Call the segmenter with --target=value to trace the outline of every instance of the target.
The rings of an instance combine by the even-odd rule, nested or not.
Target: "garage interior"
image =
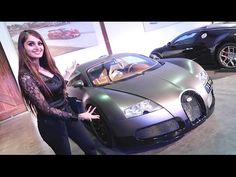
[[[236,71],[218,70],[206,70],[212,78],[214,83],[214,90],[216,101],[215,109],[212,115],[204,122],[199,126],[186,134],[181,138],[162,147],[153,147],[143,150],[139,150],[135,152],[125,152],[117,150],[105,148],[101,146],[100,149],[104,155],[127,155],[125,154],[134,155],[236,155],[236,128],[235,107],[236,93],[234,87],[236,84]],[[29,112],[25,112],[0,123],[0,154],[23,155],[54,155],[54,153],[51,149],[41,138],[38,132],[36,119]],[[79,149],[79,147],[70,140],[73,155],[84,155],[83,151]]]

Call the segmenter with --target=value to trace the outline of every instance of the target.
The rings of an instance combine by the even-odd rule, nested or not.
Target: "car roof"
[[[205,27],[208,29],[212,29],[217,28],[215,29],[222,28],[232,28],[236,27],[236,23],[214,23],[216,24],[212,24]]]
[[[236,29],[236,23],[214,23],[216,24],[212,24],[204,26],[197,28],[191,30],[186,32],[186,33],[193,32],[205,31],[209,31],[223,29]]]

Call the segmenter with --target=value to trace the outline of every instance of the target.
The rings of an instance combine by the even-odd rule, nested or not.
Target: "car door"
[[[212,64],[213,62],[211,55],[210,46],[209,47],[210,43],[214,40],[209,36],[207,31],[201,31],[196,37],[196,38],[193,44],[192,57],[194,58],[191,58],[200,64],[203,65]]]
[[[188,32],[190,33],[185,33],[179,36],[172,41],[168,43],[166,48],[167,49],[163,50],[162,54],[164,58],[173,57],[182,57],[194,60],[199,54],[201,46],[197,43],[199,36],[200,35],[196,32]]]

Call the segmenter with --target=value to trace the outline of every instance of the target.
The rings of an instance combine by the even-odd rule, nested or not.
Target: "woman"
[[[19,70],[18,79],[22,95],[27,105],[36,116],[38,123],[38,127],[40,134],[43,139],[53,150],[57,154],[64,154],[71,155],[71,150],[68,137],[70,137],[74,142],[78,144],[85,154],[97,154],[94,143],[91,139],[90,135],[80,120],[87,120],[92,121],[92,119],[99,119],[99,115],[92,115],[96,107],[93,108],[89,107],[88,111],[80,114],[73,112],[70,106],[65,92],[66,82],[60,73],[51,56],[48,48],[44,40],[40,34],[33,30],[25,30],[20,33],[18,41],[19,63]],[[70,71],[66,71],[66,79],[70,74],[75,67]]]

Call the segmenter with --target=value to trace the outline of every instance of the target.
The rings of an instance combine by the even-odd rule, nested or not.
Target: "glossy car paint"
[[[159,58],[182,57],[190,59],[195,61],[204,67],[210,66],[220,68],[218,67],[225,68],[236,68],[236,24],[213,24],[207,26],[201,27],[184,33],[178,36],[166,45],[162,47],[153,50],[150,55],[153,58]],[[220,48],[225,45],[225,48]]]

